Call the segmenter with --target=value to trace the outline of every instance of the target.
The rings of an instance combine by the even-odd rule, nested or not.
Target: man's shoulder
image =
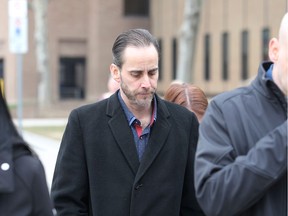
[[[72,118],[77,116],[81,118],[87,118],[98,115],[96,114],[99,114],[103,115],[105,112],[107,102],[105,98],[103,101],[96,102],[92,103],[85,104],[77,107],[71,110],[70,115],[68,116],[72,117]]]
[[[104,109],[106,107],[108,98],[103,100],[94,102],[85,104],[77,107],[72,110],[72,112],[88,112],[92,111],[96,109]]]
[[[250,87],[252,86],[242,86],[244,87],[239,87],[235,89],[225,92],[221,93],[217,95],[211,99],[211,102],[216,103],[219,105],[225,105],[226,103],[235,102],[235,103],[239,102],[245,97],[250,97],[252,94],[253,88]]]
[[[181,118],[182,117],[187,119],[189,115],[190,116],[193,116],[194,114],[189,110],[183,106],[172,102],[167,101],[163,99],[160,99],[163,101],[163,105],[162,106],[166,107],[169,114],[169,115],[173,116],[177,116],[177,118]]]
[[[221,93],[215,96],[211,101],[217,102],[219,104],[224,104],[228,102],[240,101],[245,100],[255,100],[255,97],[259,97],[259,95],[263,95],[267,94],[266,91],[266,81],[268,80],[263,79],[266,70],[270,67],[272,63],[270,62],[265,62],[259,66],[258,73],[254,78],[249,80],[249,82],[246,82],[246,84],[237,88],[232,89],[232,90]]]

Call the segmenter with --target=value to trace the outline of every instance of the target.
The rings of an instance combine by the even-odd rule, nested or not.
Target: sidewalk
[[[25,140],[30,146],[38,155],[44,167],[46,175],[47,183],[50,192],[51,187],[54,170],[55,165],[59,148],[60,144],[60,141],[59,141],[42,136],[25,131],[23,131],[23,136]]]
[[[57,126],[66,125],[67,121],[67,119],[65,118],[46,118],[44,119],[23,119],[22,121],[22,125],[23,127],[40,126]],[[13,119],[13,123],[14,122],[17,127],[19,122],[17,119]]]
[[[33,133],[23,130],[23,137],[25,140],[38,155],[44,167],[46,175],[47,183],[50,192],[51,187],[54,170],[58,152],[59,150],[61,140],[52,139],[50,138]],[[67,121],[67,119],[23,119],[22,123],[23,129],[24,127],[39,126],[57,126],[66,125]],[[14,120],[15,125],[18,126],[18,124],[17,120]]]

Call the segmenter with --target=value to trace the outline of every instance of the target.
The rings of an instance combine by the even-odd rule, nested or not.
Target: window
[[[229,60],[228,56],[229,58],[228,47],[229,43],[229,39],[228,35],[229,36],[227,32],[225,32],[224,34],[223,32],[222,39],[222,79],[224,80],[228,80],[228,76]]]
[[[60,84],[59,88],[60,90],[59,94],[61,99],[83,99],[85,96],[85,86],[84,82],[85,78],[85,58],[62,57],[61,57],[60,60]]]
[[[159,59],[160,57],[159,62],[159,69],[158,67],[159,77],[158,78],[160,82],[162,79],[162,57],[161,59],[162,54],[161,56],[163,46],[162,45],[162,40],[160,39],[158,39],[159,49],[160,52]]]
[[[149,0],[124,0],[124,12],[125,16],[148,16],[149,14]]]
[[[0,59],[0,94],[1,92],[3,96],[4,94],[4,63],[3,59]]]
[[[206,77],[204,77],[206,81],[209,81],[210,79],[210,35],[208,34],[206,34],[204,40],[204,76]]]
[[[241,76],[242,80],[246,80],[248,77],[248,45],[249,47],[248,40],[248,32],[249,31],[245,30],[242,32],[241,53],[241,68],[242,66],[241,72]]]
[[[269,60],[268,51],[269,42],[270,36],[270,32],[268,28],[264,28],[262,31],[262,60]]]
[[[172,80],[175,80],[177,77],[177,39],[175,38],[173,38],[172,43],[172,71],[173,69],[172,74]]]

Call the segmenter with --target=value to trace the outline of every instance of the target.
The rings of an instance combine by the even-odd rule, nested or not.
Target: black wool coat
[[[201,211],[195,198],[193,165],[196,146],[198,138],[198,121],[194,114],[181,106],[164,101],[157,96],[157,119],[152,128],[147,148],[140,163],[138,158],[133,135],[116,93],[109,98],[91,105],[86,105],[71,111],[66,129],[64,133],[57,160],[52,186],[52,197],[59,216],[68,215],[123,216],[155,216],[202,215]]]

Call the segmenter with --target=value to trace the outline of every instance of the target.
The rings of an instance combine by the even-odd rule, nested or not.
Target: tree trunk
[[[33,0],[32,4],[34,12],[35,18],[34,16],[35,24],[35,32],[34,32],[36,48],[37,70],[39,74],[38,93],[38,107],[42,108],[50,105],[51,101],[50,94],[50,84],[49,63],[47,43],[47,12],[48,4],[49,0]]]
[[[197,40],[197,35],[200,16],[201,4],[201,0],[185,0],[184,18],[183,23],[180,30],[179,41],[179,60],[177,66],[177,74],[176,79],[184,82],[188,82],[193,83],[194,73],[193,69],[195,58],[195,48]]]

